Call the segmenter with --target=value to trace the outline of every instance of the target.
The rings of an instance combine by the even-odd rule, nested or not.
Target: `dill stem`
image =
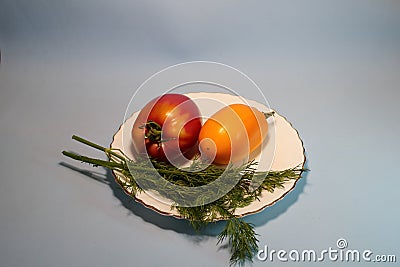
[[[102,166],[113,170],[117,170],[119,169],[123,170],[124,168],[123,164],[112,161],[108,161],[97,159],[79,155],[71,152],[66,151],[62,151],[62,154],[72,159],[87,163],[98,166]]]
[[[124,162],[125,158],[117,153],[116,153],[110,149],[94,143],[88,140],[73,134],[72,139],[84,144],[88,145],[89,146],[102,151],[106,153],[106,154],[108,153],[115,156]]]
[[[105,152],[106,148],[100,145],[94,143],[83,138],[76,135],[74,135],[73,134],[72,139],[87,145],[89,146]]]
[[[119,163],[114,161],[107,161],[80,155],[70,152],[66,151],[62,151],[62,154],[72,159],[87,163],[98,166],[102,166],[108,168],[112,170],[126,170],[126,168],[123,163]],[[128,169],[130,170],[134,170],[148,172],[156,172],[156,171],[162,174],[176,174],[180,172],[178,172],[173,170],[161,169],[157,169],[157,170],[153,168],[147,167],[136,166],[130,163]]]

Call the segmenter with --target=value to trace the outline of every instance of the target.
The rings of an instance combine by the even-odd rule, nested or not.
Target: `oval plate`
[[[304,167],[305,161],[305,153],[302,142],[296,129],[294,129],[289,121],[275,111],[274,119],[269,124],[270,128],[267,138],[255,159],[259,163],[257,167],[257,171],[278,170],[283,170],[299,166]],[[235,103],[245,103],[258,109],[264,112],[272,111],[264,105],[252,100],[248,100],[241,97],[227,94],[217,93],[189,93],[185,94],[192,99],[198,106],[203,117],[207,118],[224,106]],[[295,187],[297,180],[290,180],[284,184],[284,188],[276,188],[273,193],[264,190],[258,200],[245,207],[236,209],[235,215],[239,216],[243,216],[259,212],[281,199],[290,191]],[[115,134],[110,148],[119,149],[130,158],[134,159],[132,148],[131,130],[139,111],[133,114],[123,123]],[[143,191],[135,195],[135,199],[147,207],[161,214],[181,218],[180,214],[175,209],[171,209],[171,204],[166,201],[160,201]],[[120,174],[113,172],[116,181],[125,179]],[[124,189],[127,194],[131,196],[132,191]]]

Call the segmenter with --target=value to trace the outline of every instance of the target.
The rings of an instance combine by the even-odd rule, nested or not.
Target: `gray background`
[[[95,169],[64,158],[60,151],[67,149],[94,156],[104,156],[71,140],[71,134],[78,134],[107,146],[122,121],[127,104],[136,88],[153,73],[173,64],[194,60],[211,60],[231,65],[249,75],[262,89],[272,107],[288,118],[299,131],[305,145],[310,172],[286,198],[257,215],[248,216],[245,220],[255,223],[261,247],[289,250],[336,248],[336,239],[345,237],[351,249],[370,249],[376,254],[395,254],[400,257],[398,242],[400,219],[398,210],[400,181],[398,171],[400,143],[399,105],[400,63],[400,1],[227,1],[178,3],[169,1],[58,1],[0,0],[0,47],[2,56],[0,74],[0,266],[226,266],[229,258],[228,250],[216,248],[216,235],[223,225],[219,223],[206,229],[203,235],[195,236],[186,222],[161,216],[129,200],[118,188],[108,173],[102,168]],[[265,266],[272,263],[255,260],[253,266]],[[139,100],[144,103],[155,95],[150,93]],[[308,266],[308,263],[291,263],[295,266]],[[250,98],[258,96],[238,90]],[[326,261],[329,265],[342,265]]]

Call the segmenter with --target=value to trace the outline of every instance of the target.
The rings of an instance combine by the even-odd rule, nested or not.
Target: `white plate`
[[[269,123],[269,132],[261,152],[255,159],[259,163],[258,170],[282,170],[298,166],[304,166],[305,158],[303,144],[298,133],[287,120],[275,111],[275,115],[273,121]],[[190,93],[186,95],[192,99],[199,107],[202,116],[209,117],[217,111],[224,105],[228,105],[234,103],[246,103],[251,106],[255,107],[261,111],[266,112],[271,111],[266,106],[255,101],[227,94],[215,93]],[[284,184],[284,188],[276,188],[273,193],[264,191],[258,200],[243,208],[236,209],[235,215],[242,216],[256,213],[273,204],[284,197],[287,193],[293,189],[298,180],[290,180]],[[120,149],[129,157],[134,159],[131,142],[131,130],[134,122],[139,112],[136,112],[124,122],[114,136],[111,144],[111,148]],[[136,193],[135,199],[151,209],[162,214],[181,218],[180,214],[175,210],[171,209],[171,205],[165,201],[160,201],[154,198],[145,192]],[[125,178],[113,172],[117,181]],[[127,194],[131,195],[130,190],[125,190]]]

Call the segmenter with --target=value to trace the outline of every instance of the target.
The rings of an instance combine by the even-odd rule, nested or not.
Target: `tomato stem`
[[[264,114],[265,118],[266,119],[267,119],[275,115],[275,111],[272,111],[268,112],[261,112]]]
[[[162,133],[161,126],[157,123],[153,121],[149,121],[145,123],[146,124],[140,127],[141,128],[145,128],[146,130],[145,134],[145,138],[147,138],[155,142],[161,142],[161,137]]]

